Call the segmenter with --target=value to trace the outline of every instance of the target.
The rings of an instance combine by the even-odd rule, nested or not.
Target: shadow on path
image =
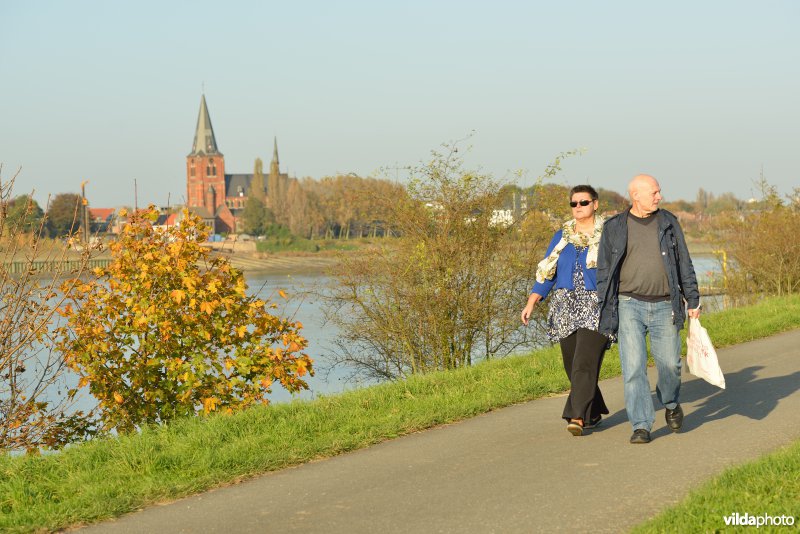
[[[681,432],[689,432],[709,422],[737,415],[741,415],[754,420],[761,420],[774,410],[779,401],[800,389],[800,370],[785,376],[757,378],[757,372],[765,368],[762,366],[751,366],[735,372],[725,374],[727,389],[723,390],[702,380],[693,380],[682,384],[680,397],[681,403],[689,404],[698,401],[688,413]],[[597,431],[627,422],[627,415],[624,408],[604,419],[602,426],[598,427]],[[663,419],[663,408],[654,393],[650,396],[656,408],[657,426],[659,417]],[[653,431],[653,438],[672,433],[665,427]]]

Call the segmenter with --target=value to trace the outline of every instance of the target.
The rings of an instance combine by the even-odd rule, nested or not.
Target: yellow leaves
[[[129,225],[110,248],[112,261],[95,282],[71,281],[71,299],[58,312],[68,318],[71,338],[59,341],[64,360],[79,376],[78,388],[96,386],[103,417],[110,427],[124,432],[149,421],[165,421],[177,414],[237,411],[262,400],[273,383],[280,383],[293,391],[306,385],[297,377],[314,373],[311,360],[300,353],[306,343],[296,330],[303,326],[276,315],[266,307],[273,305],[250,295],[242,273],[229,265],[225,257],[210,257],[198,240],[204,233],[201,220],[195,218],[164,233],[154,232],[147,212],[132,215]],[[281,297],[288,300],[287,291],[279,291]]]
[[[204,413],[207,414],[215,410],[217,405],[220,400],[215,397],[208,397],[202,399]]]
[[[240,297],[244,297],[246,293],[246,283],[245,285],[244,279],[240,278],[237,282],[234,288],[235,293]]]
[[[287,299],[288,298],[287,295],[284,290],[282,290],[282,289],[278,291],[278,293],[283,299]]]
[[[296,361],[297,371],[297,375],[301,377],[305,375],[307,371],[308,364],[307,360],[303,359],[299,359]]]

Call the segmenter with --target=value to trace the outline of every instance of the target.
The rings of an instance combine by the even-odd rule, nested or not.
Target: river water
[[[309,390],[296,394],[293,398],[312,398],[316,395],[334,393],[358,387],[362,385],[348,381],[349,371],[342,367],[330,369],[330,354],[338,332],[335,326],[325,321],[322,304],[318,299],[317,294],[325,292],[325,288],[330,286],[332,280],[324,276],[302,275],[298,276],[276,275],[258,275],[252,274],[246,277],[250,292],[280,305],[278,312],[283,316],[289,317],[303,324],[302,333],[309,343],[306,352],[314,359],[317,370],[316,376],[308,378]],[[713,256],[698,255],[692,259],[700,287],[705,288],[712,284],[719,276],[721,269],[718,259]],[[721,296],[707,296],[702,299],[705,312],[713,312],[724,308],[725,304]],[[277,385],[273,390],[271,398],[275,403],[290,400],[293,396]],[[278,290],[283,290],[289,298],[288,302],[278,295]],[[524,303],[524,298],[520,298],[521,307]]]
[[[322,275],[270,275],[247,273],[248,293],[279,305],[275,313],[303,324],[301,333],[308,341],[306,352],[315,362],[316,376],[307,376],[309,389],[292,395],[276,383],[269,398],[273,402],[286,402],[295,399],[312,399],[319,395],[338,393],[366,385],[349,380],[350,370],[343,367],[332,367],[330,356],[339,333],[336,326],[326,321],[323,305],[319,297],[333,281]],[[693,259],[700,286],[705,287],[720,274],[720,263],[712,256],[698,256]],[[706,312],[719,310],[725,307],[724,298],[720,297],[703,297],[704,308]],[[89,410],[94,406],[95,402],[86,389],[81,391],[78,409]],[[68,381],[71,388],[77,380],[71,377]],[[281,290],[287,295],[286,300],[279,294]],[[520,306],[524,305],[524,295],[520,300]]]

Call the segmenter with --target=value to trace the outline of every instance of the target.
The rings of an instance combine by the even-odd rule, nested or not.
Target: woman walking
[[[547,321],[547,333],[551,343],[559,342],[565,370],[570,380],[571,388],[562,416],[567,422],[567,430],[576,437],[600,423],[602,414],[609,413],[597,384],[600,367],[609,339],[598,332],[599,313],[596,276],[598,248],[604,219],[596,214],[598,207],[598,193],[590,185],[579,185],[572,188],[569,195],[573,218],[569,220],[553,236],[544,259],[538,264],[535,284],[521,315],[522,323],[527,325],[536,304],[548,296],[553,289]]]

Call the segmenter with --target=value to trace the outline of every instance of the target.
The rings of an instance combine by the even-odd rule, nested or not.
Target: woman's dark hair
[[[598,194],[596,190],[592,186],[588,185],[576,185],[570,189],[569,196],[570,201],[575,193],[589,193],[593,201],[594,200],[598,200]]]

